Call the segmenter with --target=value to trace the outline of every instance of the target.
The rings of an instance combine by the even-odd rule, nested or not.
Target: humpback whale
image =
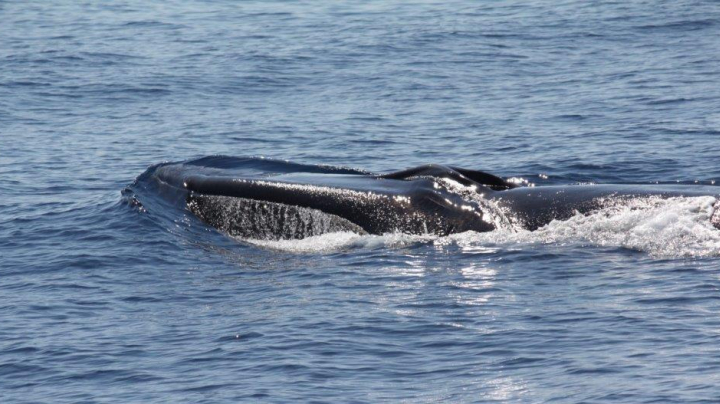
[[[445,235],[467,231],[486,232],[503,227],[535,230],[555,220],[566,220],[577,214],[588,214],[612,203],[619,203],[632,198],[651,197],[664,198],[720,195],[717,187],[694,185],[639,185],[627,184],[544,186],[522,186],[486,172],[445,165],[427,165],[384,174],[378,174],[351,168],[300,164],[270,159],[211,156],[188,161],[164,163],[152,167],[138,179],[151,183],[153,188],[167,199],[177,202],[207,224],[232,236],[257,239],[286,239],[301,238],[336,231],[352,231],[363,234],[381,234],[390,232]],[[720,202],[716,202],[709,221],[720,230]]]

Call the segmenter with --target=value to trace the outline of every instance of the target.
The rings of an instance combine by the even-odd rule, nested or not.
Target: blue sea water
[[[525,179],[533,184],[696,182],[712,186],[720,177],[720,4],[714,1],[555,1],[275,2],[118,0],[112,1],[0,1],[0,403],[294,402],[720,402],[720,235],[709,230],[704,211],[709,201],[690,198],[625,208],[552,225],[536,233],[461,234],[450,237],[332,234],[305,240],[269,243],[232,239],[203,225],[189,214],[140,209],[120,193],[151,164],[215,154],[270,157],[311,164],[341,165],[380,172],[439,162]]]

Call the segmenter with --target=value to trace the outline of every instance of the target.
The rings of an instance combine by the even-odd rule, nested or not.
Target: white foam
[[[664,199],[657,197],[649,197],[614,203],[589,215],[578,214],[565,221],[554,221],[544,227],[532,232],[524,230],[514,231],[496,231],[488,233],[467,233],[449,236],[460,246],[523,244],[587,244],[599,246],[620,247],[646,252],[655,257],[662,258],[720,256],[720,231],[711,226],[710,219],[716,199],[712,197],[676,198]]]
[[[312,253],[335,252],[349,249],[364,248],[400,248],[406,246],[424,242],[431,242],[437,239],[439,236],[429,235],[411,235],[400,233],[390,233],[383,235],[362,235],[351,232],[335,232],[306,238],[297,240],[261,240],[247,239],[242,241],[263,247],[273,249],[296,253]]]
[[[531,247],[538,244],[563,244],[619,247],[646,252],[653,257],[664,258],[720,256],[720,231],[711,226],[710,219],[716,199],[712,197],[688,197],[664,199],[657,197],[649,197],[615,202],[589,215],[578,214],[565,221],[555,221],[535,231],[502,228],[492,232],[483,233],[469,232],[442,237],[428,235],[414,236],[397,233],[387,234],[381,236],[361,235],[350,232],[330,233],[298,240],[269,241],[259,240],[245,240],[263,247],[298,253],[318,253],[339,251],[357,248],[399,248],[414,244],[431,242],[439,246],[453,244],[470,249],[493,247],[498,249]]]

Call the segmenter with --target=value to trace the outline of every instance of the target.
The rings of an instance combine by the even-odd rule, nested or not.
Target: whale
[[[576,215],[587,215],[611,204],[621,204],[637,198],[660,198],[712,196],[716,198],[709,223],[720,230],[720,188],[712,186],[667,184],[604,184],[529,186],[482,171],[445,165],[431,164],[385,173],[376,173],[354,168],[294,163],[286,161],[251,157],[209,156],[185,161],[161,163],[151,167],[136,180],[152,185],[154,191],[185,209],[206,224],[228,235],[241,238],[274,240],[303,238],[333,232],[350,231],[362,234],[382,234],[396,232],[411,234],[432,234],[441,236],[469,231],[486,232],[500,228],[536,230],[555,220],[566,220]]]

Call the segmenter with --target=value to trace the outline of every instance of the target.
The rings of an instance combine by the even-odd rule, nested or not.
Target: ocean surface
[[[463,233],[447,237],[334,233],[303,240],[271,242],[236,240],[209,228],[187,212],[140,208],[122,191],[152,164],[211,155],[255,156],[384,172],[430,163],[450,164],[523,179],[536,186],[585,183],[673,183],[713,185],[720,180],[720,3],[713,1],[559,1],[275,2],[118,0],[111,1],[0,1],[0,403],[75,403],[386,402],[433,403],[720,402],[720,233],[707,226],[708,198],[683,198],[619,208],[548,225],[536,232]]]

